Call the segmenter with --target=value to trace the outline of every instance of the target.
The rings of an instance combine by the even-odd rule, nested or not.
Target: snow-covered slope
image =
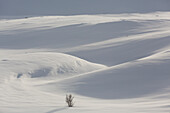
[[[59,112],[64,113],[68,112],[101,113],[105,112],[130,113],[135,113],[140,112],[145,113],[152,112],[156,113],[169,112],[170,94],[170,73],[169,69],[170,65],[170,12],[154,12],[156,13],[136,14],[138,13],[124,14],[90,15],[60,16],[51,16],[35,17],[16,19],[1,19],[0,22],[0,104],[0,112],[5,113],[54,113]],[[75,107],[70,109],[66,108],[65,97],[66,93],[72,93],[75,97]]]
[[[170,49],[169,47],[159,52],[154,54],[143,58],[128,62],[113,66],[107,68],[101,71],[84,75],[74,79],[70,79],[66,80],[61,84],[63,85],[67,84],[69,88],[66,88],[66,90],[70,90],[79,94],[83,95],[97,98],[112,99],[117,99],[132,98],[149,96],[169,91],[169,83],[170,79],[169,75],[170,55]],[[73,88],[76,87],[76,89]],[[79,83],[81,84],[76,84]]]
[[[14,54],[7,57],[6,56],[4,60],[2,57],[0,66],[4,68],[1,69],[1,74],[5,76],[7,76],[11,74],[9,72],[13,72],[15,73],[17,78],[19,78],[25,76],[32,78],[43,77],[50,78],[48,77],[52,76],[57,78],[61,76],[66,76],[80,74],[96,70],[102,68],[106,67],[105,66],[88,62],[79,58],[74,57],[69,55],[58,53],[42,52],[38,53],[39,52],[35,53]],[[10,74],[5,75],[6,72],[7,72]]]

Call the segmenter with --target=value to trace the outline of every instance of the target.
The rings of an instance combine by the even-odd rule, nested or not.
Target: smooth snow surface
[[[133,113],[170,113],[170,105],[170,12],[153,12],[155,13],[138,14],[140,13],[118,14],[114,14],[61,16],[52,16],[32,17],[16,19],[1,19],[0,22],[0,113],[77,113]],[[72,93],[75,97],[75,107],[69,109],[65,102],[65,95]]]

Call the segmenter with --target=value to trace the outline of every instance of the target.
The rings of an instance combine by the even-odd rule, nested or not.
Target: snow
[[[170,65],[170,12],[155,12],[151,13],[108,14],[92,15],[53,16],[47,16],[33,17],[14,19],[1,19],[0,22],[0,104],[0,113],[64,113],[68,112],[73,113],[77,112],[88,113],[101,113],[105,112],[128,113],[147,113],[151,112],[156,113],[169,112],[170,100],[170,73],[169,69]],[[65,102],[65,94],[73,94],[75,97],[75,107],[71,108],[68,108]]]

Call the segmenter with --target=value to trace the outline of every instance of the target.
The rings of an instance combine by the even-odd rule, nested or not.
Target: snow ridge
[[[135,113],[141,112],[146,113],[151,112],[156,113],[169,112],[170,100],[170,73],[169,69],[170,65],[170,12],[154,12],[156,13],[136,14],[138,13],[124,14],[78,15],[70,16],[50,16],[0,20],[0,95],[0,112],[5,113],[64,113],[68,112],[73,113],[77,112],[86,113],[101,113],[105,112],[128,113],[126,112]],[[75,96],[76,102],[75,107],[71,109],[67,109],[64,99],[66,93],[71,93]]]

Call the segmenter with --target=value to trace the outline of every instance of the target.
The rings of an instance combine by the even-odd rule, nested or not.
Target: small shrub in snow
[[[73,101],[74,97],[70,94],[68,95],[66,95],[66,102],[68,105],[68,107],[73,107],[74,106],[74,102]]]

